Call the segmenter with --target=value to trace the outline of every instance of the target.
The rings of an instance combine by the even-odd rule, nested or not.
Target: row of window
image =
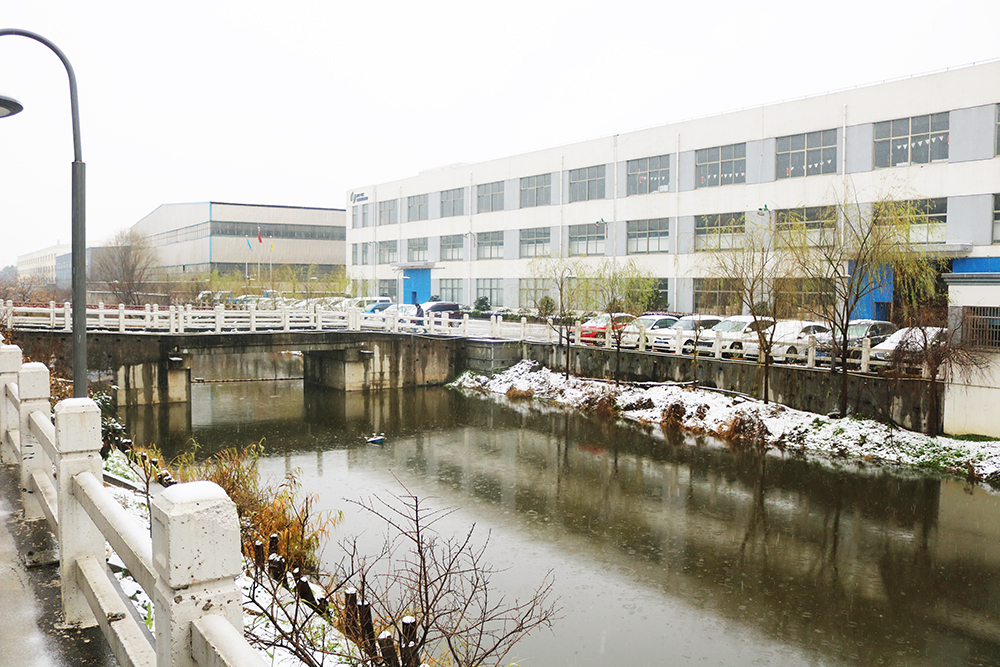
[[[946,161],[949,156],[950,113],[942,112],[874,123],[873,164],[874,169]],[[836,173],[838,153],[836,129],[776,137],[776,179],[784,179]],[[695,188],[705,188],[746,182],[746,142],[696,150],[695,155]],[[626,196],[670,191],[670,154],[626,161]],[[606,164],[569,170],[569,203],[606,198]],[[551,205],[551,173],[520,178],[520,208]],[[477,212],[482,213],[504,210],[504,182],[498,181],[477,186]],[[464,190],[459,188],[440,192],[441,217],[464,215]],[[407,221],[428,220],[428,194],[407,197]],[[396,202],[379,202],[379,225],[397,223]],[[353,207],[352,227],[371,226],[369,203]],[[1000,105],[998,105],[995,155],[1000,155]]]
[[[935,243],[943,240],[943,227],[947,218],[947,198],[907,200],[896,204],[910,209],[913,226],[911,240],[916,243]],[[796,229],[808,232],[836,227],[838,212],[836,206],[819,206],[775,210],[768,214],[776,232],[790,232]],[[743,211],[695,216],[695,251],[718,247],[712,243],[723,239],[723,248],[732,246],[725,240],[744,233],[746,221]],[[670,223],[668,218],[626,221],[626,255],[669,252]],[[604,256],[607,227],[605,222],[568,226],[568,255],[573,256]],[[519,229],[519,259],[546,256],[551,253],[551,227]],[[471,238],[477,259],[502,259],[504,255],[504,231],[478,232]],[[440,236],[440,261],[463,261],[464,234]],[[428,237],[407,240],[407,262],[428,262]],[[378,241],[377,262],[381,264],[399,262],[398,241]],[[367,243],[353,244],[354,264],[371,264]],[[1000,240],[1000,193],[994,196],[993,224],[994,241]]]
[[[214,236],[244,237],[251,240],[259,237],[263,239],[303,239],[333,241],[346,240],[346,229],[341,226],[330,226],[320,225],[210,221],[151,235],[150,240],[153,246],[162,246]]]

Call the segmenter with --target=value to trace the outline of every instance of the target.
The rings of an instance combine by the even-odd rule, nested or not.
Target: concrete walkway
[[[97,626],[84,629],[61,627],[59,576],[58,566],[48,554],[56,554],[54,540],[44,521],[23,521],[17,468],[0,463],[0,667],[113,667],[117,664]]]

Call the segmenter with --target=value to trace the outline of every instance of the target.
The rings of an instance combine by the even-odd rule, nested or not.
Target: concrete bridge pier
[[[331,349],[303,352],[303,375],[305,384],[343,391],[360,391],[392,389],[410,386],[441,385],[453,379],[459,367],[458,348],[454,340],[428,340],[417,337],[398,337],[382,336],[360,344],[356,342]]]
[[[174,403],[191,403],[191,354],[171,354],[164,359],[138,363],[123,364],[116,370],[117,401],[120,406],[150,405]]]

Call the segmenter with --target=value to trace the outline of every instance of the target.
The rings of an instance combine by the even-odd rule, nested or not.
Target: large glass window
[[[806,207],[790,209],[781,209],[774,211],[774,223],[776,231],[780,232],[803,228],[808,229],[815,229],[836,227],[837,218],[837,206],[821,206],[819,207]]]
[[[440,259],[443,261],[459,261],[463,259],[463,234],[457,234],[455,235],[448,235],[440,237]]]
[[[520,178],[520,207],[523,208],[547,205],[551,205],[551,173]]]
[[[364,203],[361,208],[361,226],[366,228],[372,226],[373,224],[371,212],[371,203]]]
[[[700,215],[695,217],[695,250],[716,249],[725,248],[734,246],[733,240],[734,236],[742,234],[744,230],[745,221],[743,213],[725,213],[723,214]]]
[[[659,218],[657,219],[627,221],[627,254],[639,254],[669,252],[669,218]]]
[[[518,305],[522,308],[538,308],[541,301],[545,297],[551,297],[551,281],[541,278],[521,278],[519,281],[519,288],[518,292],[519,300]]]
[[[605,198],[605,176],[606,168],[604,164],[585,168],[570,170],[569,179],[569,201],[573,202]]]
[[[547,227],[538,228],[524,229],[520,230],[520,258],[544,256],[550,254],[550,246],[551,228]]]
[[[412,238],[407,241],[407,262],[426,262],[428,258],[428,238]]]
[[[477,185],[477,213],[483,213],[497,211],[502,211],[504,208],[504,181],[498,181],[492,183]]]
[[[390,241],[382,241],[378,242],[378,264],[384,264],[394,263],[398,262],[398,240],[392,240]]]
[[[745,183],[746,171],[746,147],[745,143],[714,147],[696,151],[696,188],[711,187],[736,183]]]
[[[782,296],[776,302],[779,317],[813,320],[828,312],[833,305],[835,293],[833,281],[826,279],[791,278],[775,278],[774,291]]]
[[[355,204],[352,208],[352,228],[360,228],[360,206]]]
[[[490,278],[488,279],[477,279],[476,284],[476,294],[477,300],[482,297],[486,297],[491,308],[503,307],[503,278]]]
[[[378,202],[378,226],[393,224],[396,224],[398,219],[397,214],[397,200],[390,200],[388,201]]]
[[[601,255],[605,254],[605,233],[606,225],[595,223],[575,225],[569,226],[569,256]]]
[[[947,217],[947,198],[936,198],[893,202],[886,205],[888,210],[882,213],[876,204],[873,214],[875,221],[884,220],[890,223],[906,215],[910,224],[907,230],[907,241],[914,243],[944,243]],[[888,207],[896,207],[895,211]]]
[[[776,175],[778,179],[791,178],[823,174],[835,174],[837,170],[837,133],[835,129],[778,137],[776,141],[776,158],[777,162]]]
[[[492,232],[481,232],[477,234],[477,255],[478,259],[497,259],[503,257],[503,241],[504,233],[500,231]]]
[[[441,217],[448,217],[464,215],[464,196],[462,187],[450,190],[441,191]]]
[[[670,161],[670,155],[659,156],[627,161],[627,196],[669,191]]]
[[[463,298],[462,279],[441,279],[439,282],[439,295],[441,300],[454,302],[459,304],[463,304]]]
[[[742,310],[741,291],[742,283],[739,279],[723,278],[695,278],[693,288],[693,308],[696,313],[726,316],[740,314]]]
[[[361,244],[361,264],[366,265],[374,263],[373,260],[373,251],[374,247],[372,242],[365,242]]]
[[[407,214],[407,221],[419,221],[428,219],[428,194],[409,196],[407,200],[408,209]]]
[[[874,124],[874,168],[881,168],[948,160],[949,130],[949,112],[912,117],[880,122]]]
[[[1000,194],[994,194],[993,213],[993,234],[992,239],[993,243],[1000,243]]]
[[[387,296],[395,302],[397,299],[397,279],[378,279],[378,296]]]

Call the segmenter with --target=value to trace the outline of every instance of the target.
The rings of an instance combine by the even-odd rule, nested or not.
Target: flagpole
[[[260,256],[258,253],[257,268],[257,278],[259,282],[261,280],[260,271]],[[258,224],[258,241],[262,244],[260,229],[260,227]]]

